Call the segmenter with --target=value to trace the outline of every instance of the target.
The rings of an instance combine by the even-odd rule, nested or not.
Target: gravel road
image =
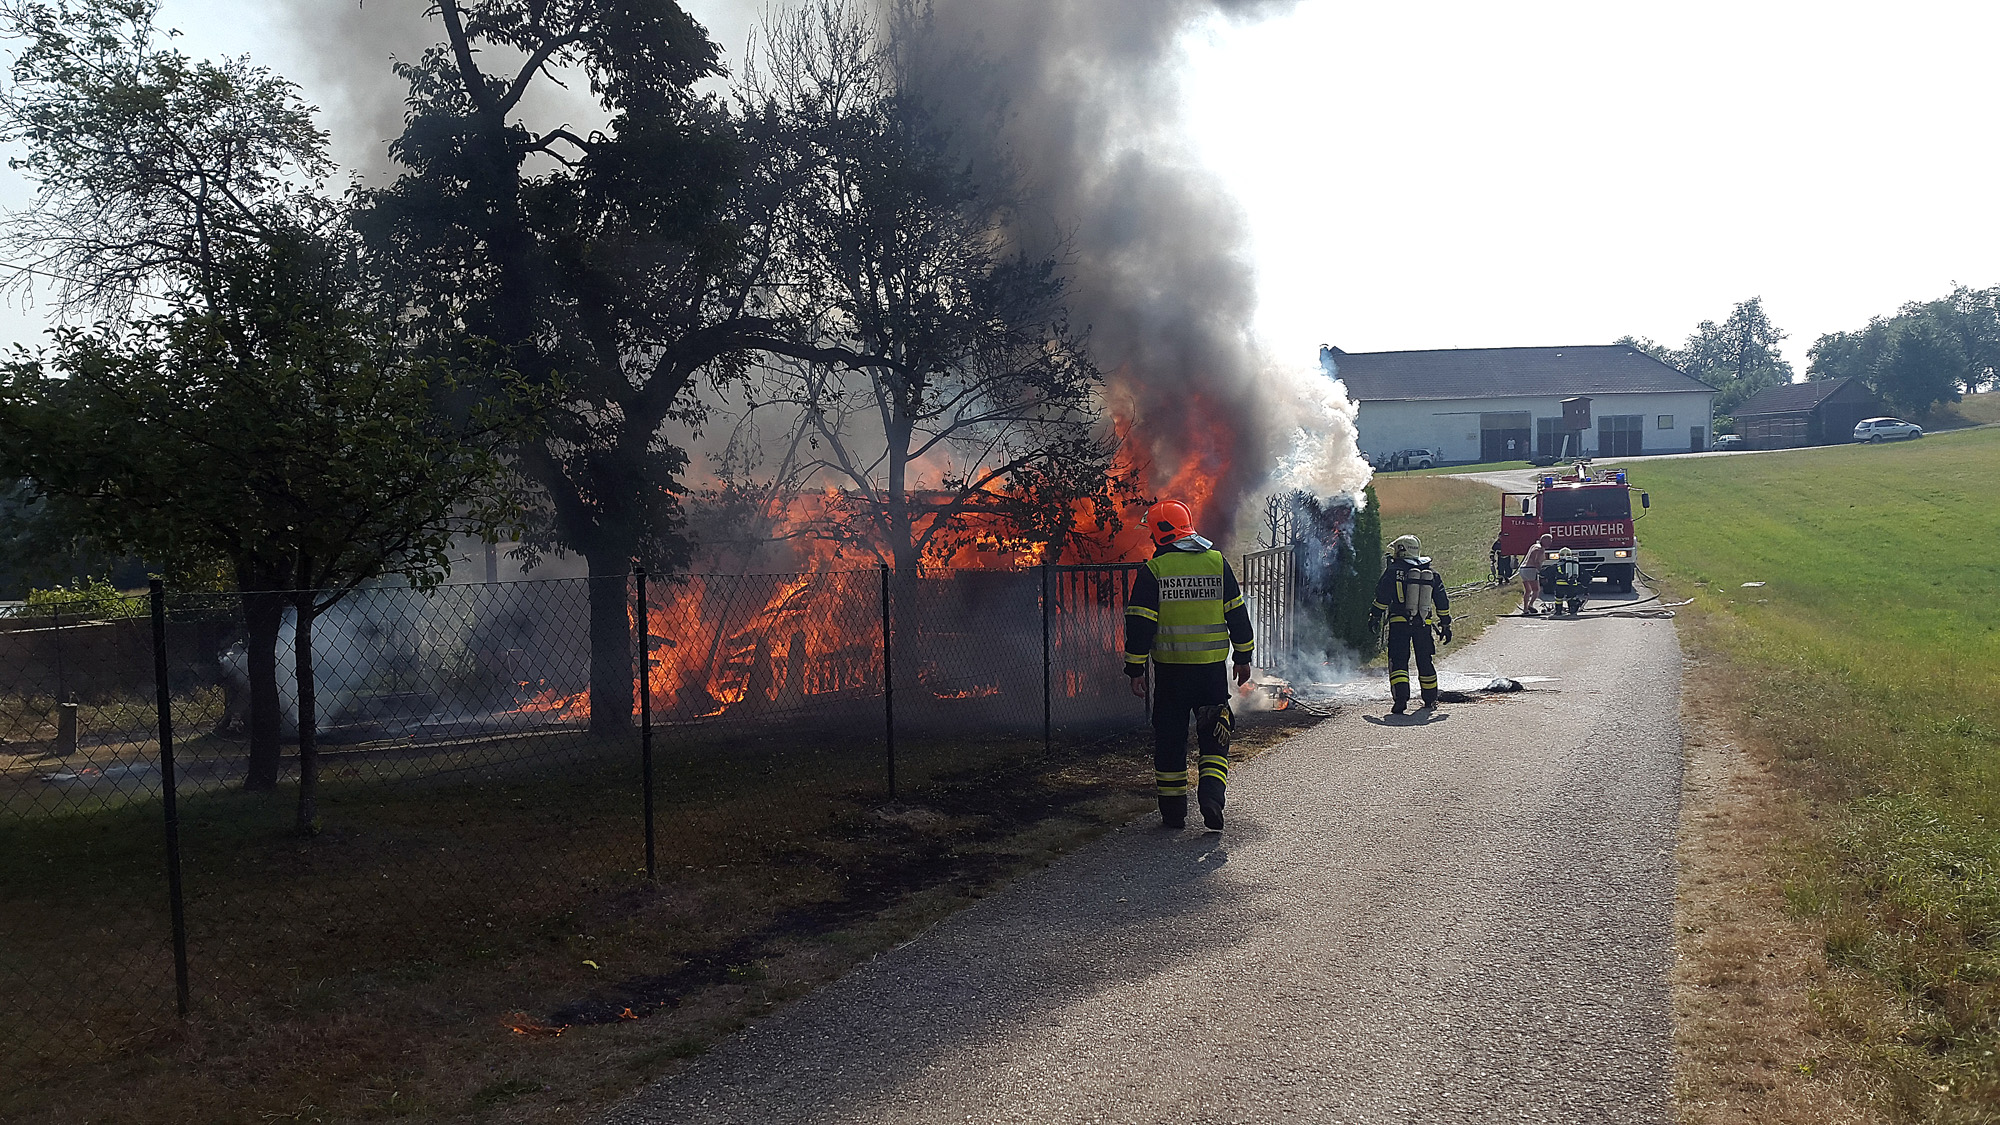
[[[1389,717],[1384,706],[1349,709],[1236,770],[1226,833],[1166,832],[1143,819],[966,911],[728,1042],[610,1114],[608,1123],[1059,1122],[1670,1122],[1669,975],[1680,768],[1680,652],[1671,621],[1588,617],[1579,621],[1505,619],[1445,662],[1460,671],[1553,677],[1527,693],[1452,706],[1427,724]]]

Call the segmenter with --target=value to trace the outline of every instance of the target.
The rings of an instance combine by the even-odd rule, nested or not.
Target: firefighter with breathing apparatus
[[[1404,714],[1410,697],[1409,668],[1411,653],[1414,648],[1420,681],[1423,710],[1435,710],[1438,700],[1438,681],[1434,662],[1433,625],[1441,642],[1449,645],[1452,638],[1452,618],[1449,613],[1449,599],[1442,577],[1430,564],[1432,560],[1419,554],[1420,542],[1416,536],[1404,535],[1393,541],[1368,619],[1371,632],[1379,630],[1385,613],[1389,622],[1388,644],[1391,666],[1392,714]]]
[[[1163,826],[1184,827],[1190,786],[1187,756],[1188,723],[1192,715],[1199,749],[1197,796],[1205,827],[1221,830],[1229,765],[1227,755],[1233,729],[1228,671],[1232,655],[1236,685],[1248,684],[1253,646],[1252,624],[1235,574],[1211,543],[1195,533],[1190,509],[1179,501],[1163,501],[1151,507],[1145,519],[1157,552],[1137,574],[1126,610],[1125,668],[1133,694],[1144,696],[1149,657],[1155,671],[1152,717],[1155,747],[1155,779]]]

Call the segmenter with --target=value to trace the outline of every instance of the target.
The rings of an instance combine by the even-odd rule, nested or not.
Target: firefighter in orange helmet
[[[1197,796],[1206,828],[1221,830],[1228,772],[1228,748],[1233,729],[1228,668],[1233,653],[1234,677],[1238,686],[1248,683],[1253,646],[1251,621],[1235,574],[1211,543],[1195,533],[1190,509],[1179,501],[1163,501],[1152,506],[1145,519],[1157,551],[1136,577],[1126,611],[1125,669],[1134,694],[1144,696],[1149,657],[1154,669],[1153,724],[1156,789],[1164,827],[1183,828],[1190,788],[1187,755],[1188,722],[1193,717],[1199,750]]]

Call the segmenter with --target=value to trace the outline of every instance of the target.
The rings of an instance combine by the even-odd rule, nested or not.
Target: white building
[[[1332,347],[1321,348],[1321,365],[1331,377],[1339,378],[1360,408],[1357,425],[1361,449],[1379,462],[1389,453],[1412,448],[1432,449],[1441,463],[1472,463],[1570,455],[1607,456],[1700,451],[1708,446],[1715,389],[1658,360],[1625,345],[1347,353]],[[1574,428],[1565,425],[1565,400],[1587,400],[1588,427]]]

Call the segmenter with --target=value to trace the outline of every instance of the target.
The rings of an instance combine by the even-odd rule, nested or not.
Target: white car
[[[1905,438],[1915,439],[1923,436],[1923,430],[1917,425],[1891,417],[1879,417],[1863,420],[1856,425],[1853,432],[1853,440],[1871,442]]]

